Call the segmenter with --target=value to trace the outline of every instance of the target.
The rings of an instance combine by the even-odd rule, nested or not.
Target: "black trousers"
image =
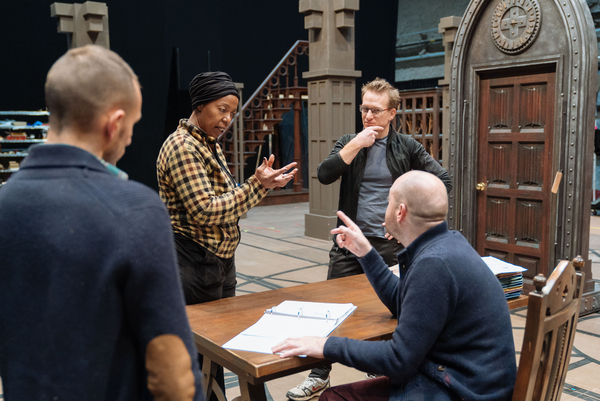
[[[175,233],[175,242],[180,274],[185,300],[187,305],[202,303],[235,296],[236,278],[235,262],[234,257],[227,259],[218,257],[194,241],[180,234]],[[219,365],[215,379],[225,395],[224,368]],[[202,370],[203,355],[198,354],[199,365]],[[216,395],[212,392],[209,401],[218,401]]]
[[[194,241],[180,234],[175,233],[175,240],[180,276],[186,303],[188,305],[207,302],[224,298],[235,296],[236,278],[235,257],[226,259],[218,257]]]
[[[335,243],[329,254],[330,258],[329,262],[329,266],[327,279],[341,278],[364,273],[363,269],[356,256],[347,250],[339,247]],[[374,237],[366,237],[371,244],[382,257],[388,266],[392,266],[398,263],[395,255],[404,248],[401,244],[398,244],[396,240],[388,240],[384,238]]]
[[[332,279],[350,276],[364,273],[363,269],[355,255],[345,249],[338,247],[336,243],[329,252],[330,258],[327,280]],[[404,248],[401,244],[398,244],[396,240],[388,240],[384,238],[374,237],[366,237],[371,244],[382,257],[388,266],[392,266],[398,263],[395,255]],[[308,377],[317,377],[325,380],[329,376],[331,369],[331,363],[322,367],[312,369]]]

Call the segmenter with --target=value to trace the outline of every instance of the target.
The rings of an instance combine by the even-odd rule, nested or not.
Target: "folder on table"
[[[266,310],[261,318],[253,325],[223,345],[223,348],[272,354],[271,347],[288,338],[308,336],[326,337],[355,311],[356,306],[350,303],[343,304],[337,303],[327,303],[292,301],[285,301],[278,305]]]

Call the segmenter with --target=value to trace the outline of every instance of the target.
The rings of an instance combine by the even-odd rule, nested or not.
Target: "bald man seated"
[[[511,400],[516,374],[515,351],[509,312],[503,291],[497,279],[475,251],[460,233],[448,230],[445,220],[448,208],[447,189],[439,178],[424,171],[411,171],[399,177],[390,190],[385,219],[387,230],[406,247],[398,253],[400,277],[394,275],[354,222],[341,212],[337,213],[344,224],[331,231],[340,247],[347,249],[357,256],[370,282],[381,300],[397,319],[398,325],[390,341],[362,341],[338,337],[321,338],[317,337],[289,338],[272,349],[283,358],[300,355],[324,358],[367,372],[383,375],[377,378],[330,388],[321,395],[320,400],[496,400]]]

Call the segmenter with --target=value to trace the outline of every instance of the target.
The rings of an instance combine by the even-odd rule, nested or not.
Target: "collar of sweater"
[[[397,255],[397,259],[399,263],[401,278],[408,269],[413,261],[435,238],[448,232],[447,222],[445,221],[431,228],[423,233],[418,237],[407,247],[400,251]]]
[[[28,152],[30,157],[25,158],[21,164],[19,169],[54,167],[83,167],[98,171],[106,172],[126,180],[128,178],[126,173],[119,169],[115,166],[99,158],[87,151],[78,147],[65,144],[40,144],[30,147]]]

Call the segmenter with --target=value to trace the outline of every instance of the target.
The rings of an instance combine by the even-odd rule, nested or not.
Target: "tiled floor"
[[[326,276],[330,242],[304,237],[304,216],[308,211],[308,203],[289,205],[258,207],[250,211],[247,218],[240,221],[242,232],[242,241],[236,253],[236,261],[238,272],[237,295],[264,291],[272,289],[325,280]],[[562,400],[577,400],[600,401],[600,312],[580,318]],[[307,373],[301,373],[284,378],[267,382],[267,397],[273,401],[286,401],[285,392],[302,381]],[[593,264],[593,277],[600,280],[600,217],[591,216],[590,254]],[[332,385],[336,385],[364,379],[364,373],[335,363],[331,378]],[[523,308],[512,312],[513,331],[517,353],[517,358],[521,347],[527,309]],[[240,394],[236,375],[226,371],[226,395],[230,400]],[[0,382],[0,400],[2,400],[2,390]]]

